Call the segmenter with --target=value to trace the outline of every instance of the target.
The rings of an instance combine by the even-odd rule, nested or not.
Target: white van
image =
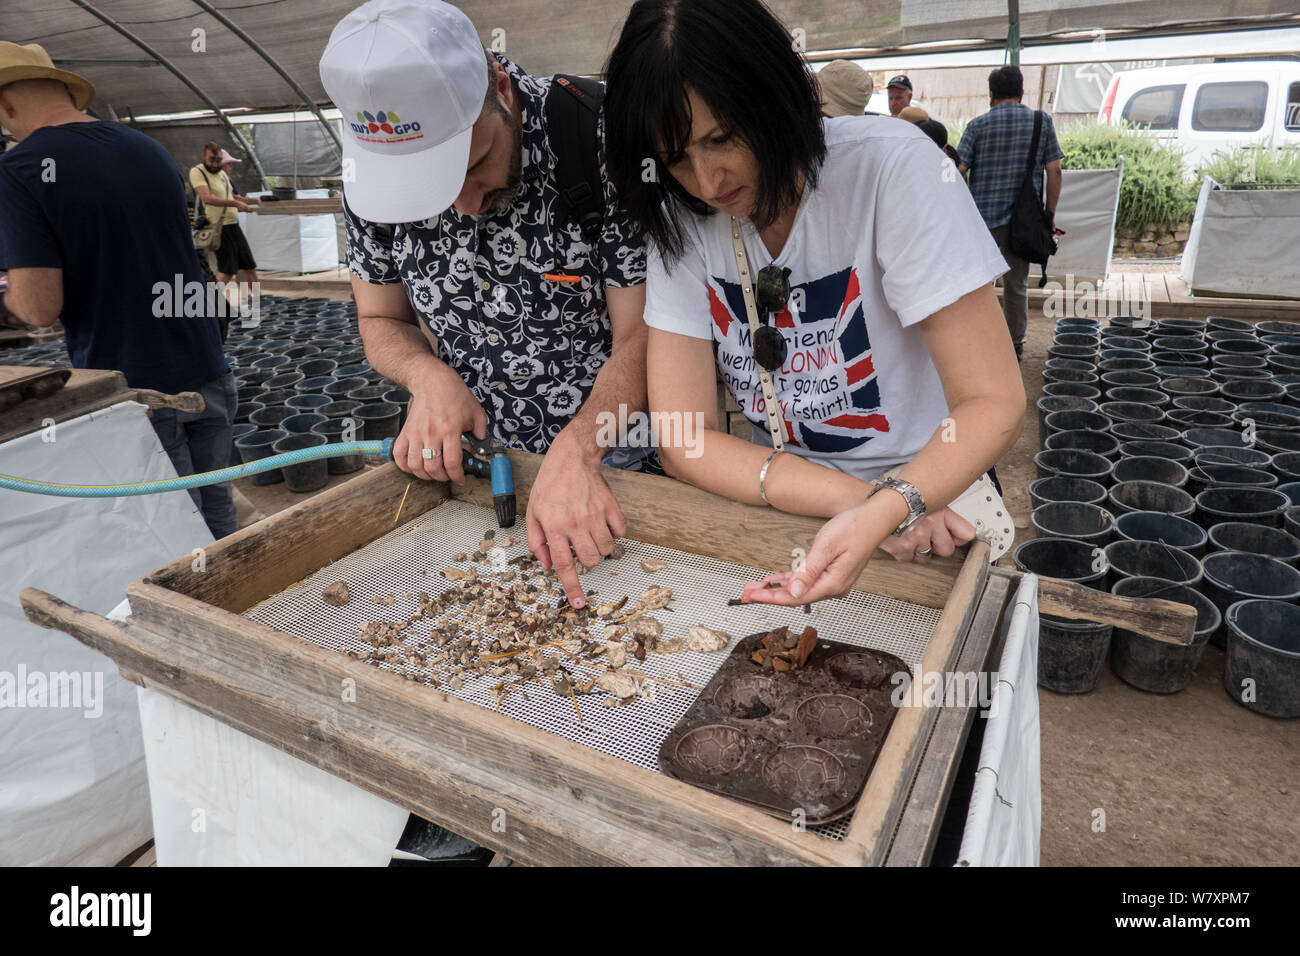
[[[1274,146],[1300,144],[1300,61],[1247,61],[1239,62],[1186,65],[1115,72],[1098,115],[1099,122],[1111,123],[1121,119],[1145,126],[1161,138],[1172,140],[1184,149],[1189,172],[1209,160],[1215,151],[1254,147],[1269,143]]]

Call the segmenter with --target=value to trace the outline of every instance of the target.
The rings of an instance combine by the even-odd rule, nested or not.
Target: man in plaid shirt
[[[967,175],[975,203],[1010,268],[1004,276],[1003,311],[1019,358],[1022,352],[1027,329],[1027,279],[1029,263],[1013,254],[1007,244],[1013,205],[1020,191],[1033,134],[1034,112],[1020,102],[1023,96],[1023,77],[1018,67],[1004,66],[989,74],[990,111],[970,121],[958,146],[962,174]],[[1049,115],[1044,114],[1033,170],[1033,189],[1041,197],[1046,176],[1045,210],[1054,215],[1060,193],[1062,153]]]

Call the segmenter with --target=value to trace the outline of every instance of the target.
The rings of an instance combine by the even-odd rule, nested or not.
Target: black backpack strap
[[[547,96],[545,106],[549,141],[556,158],[555,176],[563,213],[576,220],[587,239],[594,240],[599,236],[603,223],[604,199],[599,160],[598,124],[605,88],[599,81],[566,75],[556,75]]]
[[[1034,127],[1032,139],[1027,161],[1024,182],[1032,183],[1032,175],[1037,154],[1043,118],[1043,113],[1040,111],[1035,111]]]

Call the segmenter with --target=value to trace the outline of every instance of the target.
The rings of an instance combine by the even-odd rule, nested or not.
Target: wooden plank
[[[42,428],[48,418],[58,423],[78,417],[119,399],[126,400],[134,395],[122,394],[127,391],[126,379],[121,372],[108,370],[74,369],[63,388],[44,399],[29,399],[6,411],[0,424],[0,443]]]
[[[1039,576],[1039,608],[1042,613],[1074,620],[1093,621],[1132,631],[1161,642],[1186,647],[1192,642],[1197,616],[1195,608],[1160,598],[1139,598],[1123,597],[1072,582]],[[998,569],[999,573],[1016,573]]]
[[[525,864],[840,864],[852,861],[847,849],[724,798],[635,767],[591,749],[243,619],[231,627],[219,610],[192,607],[197,602],[139,581],[128,589],[134,620],[124,625],[70,606],[30,587],[20,595],[28,618],[41,625],[63,629],[175,699]],[[504,809],[508,832],[492,830]]]
[[[271,201],[261,203],[257,207],[257,215],[324,215],[342,212],[342,201],[340,197],[315,198]]]
[[[970,732],[978,715],[979,701],[969,701],[966,707],[941,707],[887,857],[885,866],[926,866],[930,862]],[[997,665],[1004,640],[1001,621],[1011,590],[1011,581],[1006,578],[990,576],[956,665],[957,674],[988,672]]]
[[[187,595],[200,602],[238,614],[393,529],[393,522],[406,487],[411,486],[401,510],[404,520],[410,520],[437,506],[446,496],[447,485],[415,480],[391,464],[362,474],[247,527],[207,547],[201,564],[187,554],[151,574],[145,580]]]
[[[862,854],[861,863],[875,867],[884,861],[890,836],[903,810],[909,788],[937,715],[937,708],[905,705],[899,711],[882,746],[846,835],[845,844]],[[971,547],[953,588],[951,598],[942,613],[913,681],[923,682],[930,673],[946,674],[952,670],[975,613],[989,573],[988,544],[978,539]]]

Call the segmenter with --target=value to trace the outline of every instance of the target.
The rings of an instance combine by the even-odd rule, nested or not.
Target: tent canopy
[[[169,60],[221,108],[279,109],[305,105],[291,87],[249,45],[191,0],[8,0],[0,8],[0,40],[42,44],[58,66],[86,75],[96,87],[95,114],[105,116],[110,106],[119,116],[178,112],[205,108],[199,98],[144,51],[83,8],[88,3]],[[771,6],[792,30],[801,30],[806,50],[894,49],[912,44],[960,40],[1002,42],[1007,32],[1007,0],[769,0]],[[535,74],[599,72],[631,4],[629,0],[553,4],[550,0],[465,0],[460,5],[473,20],[485,45],[500,49]],[[1020,0],[1021,42],[1071,32],[1098,35],[1127,29],[1165,31],[1189,25],[1208,27],[1296,22],[1290,0],[1146,0],[1140,3],[1105,0]],[[357,0],[208,0],[217,9],[259,44],[316,103],[328,102],[318,77],[317,62],[334,25]]]

